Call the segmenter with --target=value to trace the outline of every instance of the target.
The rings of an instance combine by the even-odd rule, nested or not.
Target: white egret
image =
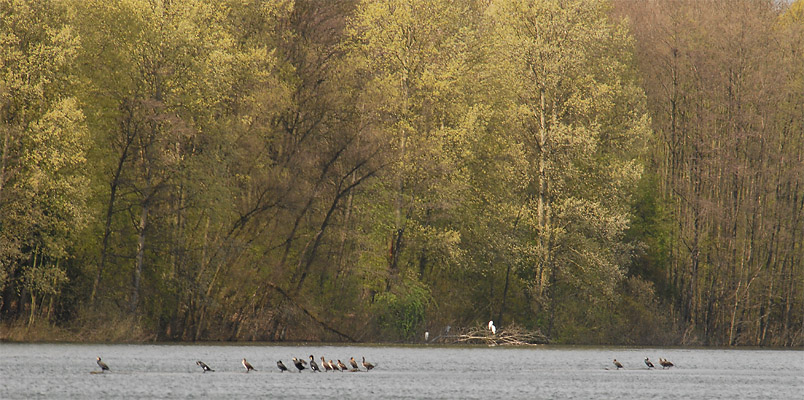
[[[493,322],[493,320],[490,320],[488,324],[488,329],[491,330],[493,335],[496,335],[496,327]]]

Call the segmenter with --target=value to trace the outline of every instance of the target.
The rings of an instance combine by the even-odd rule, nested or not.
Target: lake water
[[[749,350],[558,347],[511,348],[505,347],[429,347],[285,345],[223,345],[185,344],[142,345],[30,344],[0,343],[0,399],[113,399],[197,398],[203,399],[276,398],[301,399],[507,399],[530,398],[542,399],[687,398],[716,399],[804,399],[804,350]],[[319,363],[321,355],[333,360],[365,357],[378,366],[370,372],[297,373],[291,361],[292,357],[307,359],[312,353]],[[669,369],[648,369],[642,361],[648,356],[658,367],[658,357],[668,358],[676,366]],[[95,356],[101,356],[112,370],[100,375]],[[195,360],[203,360],[217,372],[202,373]],[[257,372],[246,373],[240,362],[245,356]],[[293,371],[282,373],[275,366],[280,359]],[[611,361],[615,358],[624,363],[624,369],[617,371]]]

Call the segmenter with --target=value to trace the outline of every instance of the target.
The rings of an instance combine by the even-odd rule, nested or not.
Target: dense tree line
[[[538,331],[557,343],[802,345],[804,331],[804,3],[595,0],[188,1],[146,0],[0,0],[0,336],[26,339],[41,331],[94,340],[261,340],[418,341],[424,333],[479,326],[492,318],[497,326]]]

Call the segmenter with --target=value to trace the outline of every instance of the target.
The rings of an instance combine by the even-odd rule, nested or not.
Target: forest
[[[0,0],[0,340],[131,341],[292,341],[416,343],[445,332],[484,327],[492,319],[499,329],[533,332],[556,344],[590,344],[790,347],[804,345],[804,0],[326,0]]]

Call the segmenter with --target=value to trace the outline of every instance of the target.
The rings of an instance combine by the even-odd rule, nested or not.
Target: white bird
[[[493,325],[493,320],[490,320],[488,324],[488,329],[491,330],[493,335],[497,334],[496,333],[496,328],[494,324]]]
[[[424,337],[425,342],[427,342],[429,339],[429,331],[426,331]]]

